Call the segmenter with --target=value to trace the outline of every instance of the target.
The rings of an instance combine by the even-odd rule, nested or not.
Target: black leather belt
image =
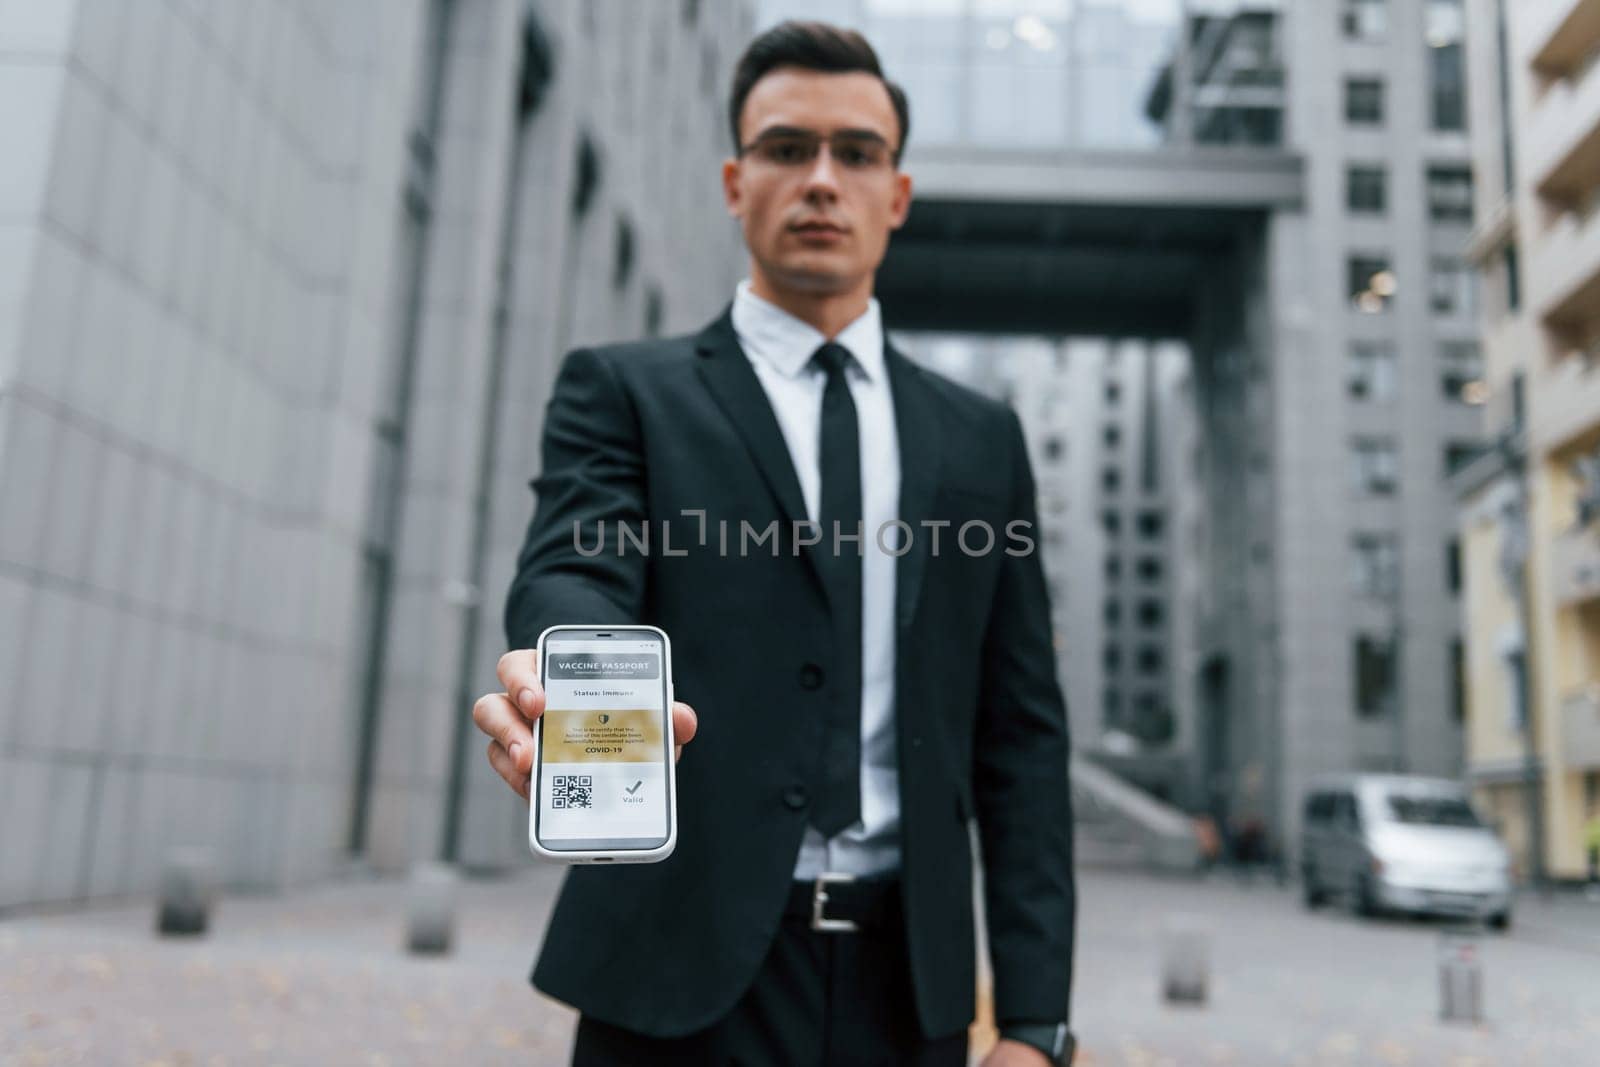
[[[901,898],[899,878],[893,877],[860,878],[849,874],[825,872],[812,881],[796,881],[792,884],[784,913],[785,917],[808,919],[811,929],[831,933],[845,933],[887,926],[898,919]]]

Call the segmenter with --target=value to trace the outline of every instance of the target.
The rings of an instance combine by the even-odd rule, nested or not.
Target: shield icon
[[[600,723],[604,724],[608,723],[610,718],[608,714],[600,714],[598,718]]]

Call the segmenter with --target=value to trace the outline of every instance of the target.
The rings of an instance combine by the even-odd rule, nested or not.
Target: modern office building
[[[1496,446],[1461,474],[1468,712],[1467,770],[1485,807],[1508,835],[1526,873],[1576,879],[1584,874],[1582,825],[1600,806],[1600,223],[1595,219],[1600,189],[1600,0],[1468,0],[1474,165],[1478,181],[1476,224],[1470,247],[1486,296],[1481,322],[1486,366],[1488,431]]]
[[[913,132],[906,163],[919,189],[909,221],[892,246],[879,286],[891,325],[907,330],[1174,340],[1189,350],[1198,439],[1189,459],[1204,507],[1195,527],[1203,574],[1190,623],[1200,642],[1191,661],[1171,666],[1178,714],[1172,754],[1185,771],[1174,797],[1232,823],[1261,818],[1280,845],[1291,842],[1304,781],[1319,771],[1365,769],[1456,775],[1461,767],[1454,497],[1446,475],[1479,448],[1482,399],[1472,272],[1463,259],[1472,216],[1461,6],[1457,0],[1138,2],[824,0],[805,9],[864,29],[913,99]],[[768,0],[761,21],[799,13],[799,5]]]
[[[260,0],[247,3],[56,1],[0,5],[0,111],[7,133],[0,205],[0,906],[149,891],[169,845],[209,847],[227,883],[264,886],[327,875],[352,858],[387,870],[443,856],[478,865],[526,857],[523,810],[488,770],[467,713],[473,697],[494,687],[504,593],[530,511],[544,405],[559,355],[574,344],[696,328],[727,302],[745,261],[715,177],[728,148],[724,98],[730,65],[749,36],[753,15],[736,2],[624,4],[566,0]]]
[[[1343,369],[1342,382],[1305,407],[1283,403],[1275,417],[1304,421],[1305,444],[1322,455],[1279,467],[1281,479],[1320,485],[1319,530],[1300,525],[1310,514],[1282,515],[1285,530],[1298,529],[1326,563],[1314,573],[1283,577],[1323,604],[1332,661],[1345,666],[1345,698],[1317,711],[1330,721],[1312,726],[1351,768],[1454,775],[1460,767],[1461,705],[1456,663],[1458,572],[1449,472],[1476,453],[1483,393],[1476,340],[1474,286],[1462,254],[1471,219],[1472,185],[1466,130],[1463,9],[1452,0],[1344,0],[1340,5],[1239,3],[1228,14],[1194,16],[1189,51],[1171,66],[1167,78],[1191,77],[1193,108],[1184,132],[1174,120],[1167,128],[1203,143],[1261,145],[1281,136],[1305,161],[1309,191],[1304,220],[1317,258],[1303,267],[1315,281],[1303,304],[1278,310],[1308,316],[1319,337],[1311,349]],[[1167,115],[1164,84],[1152,98],[1152,112]]]

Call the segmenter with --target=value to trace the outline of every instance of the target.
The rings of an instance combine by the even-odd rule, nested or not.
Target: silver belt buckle
[[[815,878],[812,901],[811,929],[824,932],[856,932],[859,928],[856,922],[846,919],[827,918],[823,915],[824,907],[830,898],[824,887],[827,884],[838,884],[851,883],[857,880],[855,875],[847,873],[822,872]]]

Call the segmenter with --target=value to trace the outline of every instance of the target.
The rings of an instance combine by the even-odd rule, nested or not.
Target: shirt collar
[[[796,377],[805,370],[812,355],[827,339],[819,330],[783,309],[753,293],[749,278],[738,284],[732,308],[732,323],[741,346],[750,359],[763,361],[787,377]],[[872,296],[865,311],[848,325],[834,338],[835,342],[847,348],[868,379],[876,379],[882,372],[884,360],[880,305]]]

